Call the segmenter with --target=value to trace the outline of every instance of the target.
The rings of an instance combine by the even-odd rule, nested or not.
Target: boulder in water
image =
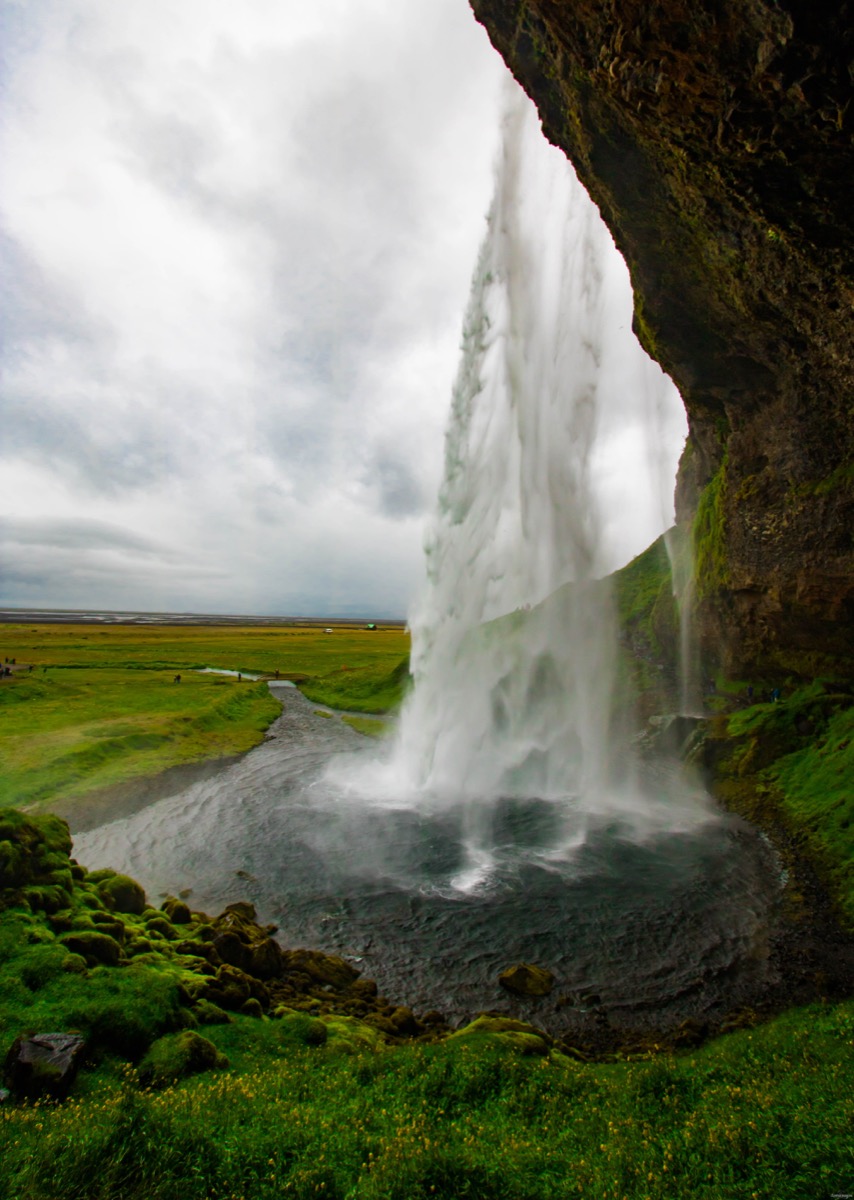
[[[545,968],[530,964],[518,964],[502,971],[498,978],[499,985],[509,992],[517,996],[532,998],[541,997],[549,994],[552,990],[555,982],[553,974]]]

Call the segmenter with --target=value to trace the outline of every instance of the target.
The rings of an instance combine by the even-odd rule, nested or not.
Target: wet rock
[[[46,1033],[18,1037],[11,1046],[4,1064],[4,1079],[13,1096],[19,1099],[33,1099],[43,1096],[62,1098],[68,1094],[80,1067],[86,1044],[82,1036],[66,1033]]]
[[[542,997],[550,993],[554,985],[554,975],[546,969],[532,964],[518,964],[501,972],[498,979],[499,985],[507,991],[517,996],[532,998]]]

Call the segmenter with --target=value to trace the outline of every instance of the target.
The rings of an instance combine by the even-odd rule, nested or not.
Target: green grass
[[[854,926],[854,710],[850,696],[827,691],[821,682],[798,690],[779,702],[755,705],[729,717],[728,731],[738,744],[734,763],[741,777],[755,775],[766,791],[770,788],[787,822],[802,835],[850,924]]]
[[[94,789],[155,773],[179,764],[243,752],[259,742],[281,708],[264,683],[221,682],[216,677],[184,674],[180,685],[174,683],[172,673],[159,670],[120,670],[107,668],[53,668],[48,676],[34,673],[4,683],[0,691],[0,713],[2,717],[0,805],[49,804],[61,799],[83,795]]]
[[[329,635],[316,628],[201,626],[157,627],[138,626],[4,625],[4,645],[24,669],[0,684],[0,804],[50,806],[112,785],[151,776],[174,766],[242,753],[258,743],[280,709],[264,683],[195,673],[203,666],[298,680],[311,700],[341,708],[372,712],[385,712],[399,702],[407,676],[409,636],[397,626],[373,632],[339,626]]]
[[[336,670],[299,683],[301,690],[311,700],[334,708],[376,714],[385,714],[398,707],[409,684],[409,670],[408,657],[396,660],[390,669],[386,656],[377,656],[375,660],[362,661],[352,666],[344,665]]]
[[[361,734],[376,739],[382,739],[389,733],[390,727],[389,722],[378,719],[347,716],[343,716],[344,722]]]
[[[331,1043],[311,1049],[288,1040],[276,1025],[239,1018],[230,1026],[206,1027],[206,1033],[231,1059],[232,1070],[213,1072],[155,1092],[140,1090],[131,1071],[109,1062],[66,1104],[0,1108],[0,1188],[8,1200],[195,1200],[331,1197],[335,1200],[457,1200],[562,1200],[574,1196],[660,1200],[699,1195],[707,1200],[795,1200],[849,1190],[854,1168],[850,1136],[854,1105],[851,1077],[854,1005],[802,1010],[755,1030],[735,1033],[691,1055],[612,1064],[580,1064],[554,1053],[546,1057],[522,1057],[494,1038],[462,1038],[436,1045],[342,1055]]]

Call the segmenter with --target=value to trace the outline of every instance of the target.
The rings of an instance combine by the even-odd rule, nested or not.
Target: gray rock
[[[32,1098],[47,1095],[62,1098],[67,1095],[77,1074],[85,1049],[85,1041],[80,1035],[65,1033],[45,1033],[18,1037],[7,1054],[4,1066],[5,1081],[12,1095],[17,1099]]]

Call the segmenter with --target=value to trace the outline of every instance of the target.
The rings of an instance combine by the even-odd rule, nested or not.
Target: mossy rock
[[[529,998],[538,998],[549,994],[553,988],[555,980],[553,974],[546,969],[533,964],[522,963],[509,968],[501,972],[498,979],[500,986],[514,995]]]
[[[179,1033],[167,1035],[156,1040],[151,1046],[141,1063],[139,1069],[140,1083],[155,1088],[167,1086],[182,1078],[214,1069],[224,1069],[228,1067],[228,1060],[210,1040],[192,1030],[185,1030]]]
[[[33,912],[43,912],[49,914],[57,913],[71,904],[72,897],[68,889],[59,884],[46,883],[41,885],[33,885],[26,887],[23,891],[23,897]]]
[[[125,945],[125,951],[128,956],[135,957],[145,954],[150,954],[153,949],[153,944],[148,938],[140,937],[134,937]]]
[[[308,975],[313,981],[327,986],[336,991],[346,990],[356,982],[360,972],[340,957],[306,949],[299,949],[282,952],[285,971]]]
[[[86,883],[96,885],[117,875],[117,872],[111,868],[101,868],[94,871],[88,871],[86,875]]]
[[[174,897],[167,897],[161,906],[161,910],[165,913],[169,920],[174,925],[186,925],[192,923],[192,916],[190,908],[184,901]]]
[[[145,929],[147,935],[159,934],[162,937],[170,941],[178,939],[178,933],[165,916],[161,914],[159,914],[151,918],[147,918],[144,923]]]
[[[275,1010],[273,1015],[278,1019],[280,1026],[279,1032],[282,1040],[308,1046],[319,1046],[325,1044],[328,1039],[329,1033],[327,1026],[323,1021],[308,1014],[281,1005]]]
[[[19,970],[20,978],[29,989],[34,992],[39,990],[59,977],[65,969],[65,960],[71,957],[63,946],[55,942],[51,944],[39,945],[31,948],[26,955]]]
[[[118,942],[109,935],[95,931],[80,930],[61,935],[60,940],[67,950],[84,958],[89,966],[100,964],[108,966],[117,966],[121,958],[122,950]]]
[[[550,1041],[546,1034],[525,1023],[509,1018],[494,1017],[485,1015],[477,1018],[462,1029],[451,1035],[447,1040],[453,1042],[469,1039],[486,1039],[522,1055],[545,1055],[549,1053]]]
[[[327,1030],[327,1045],[330,1049],[342,1054],[354,1054],[368,1050],[378,1051],[386,1048],[387,1042],[381,1031],[357,1018],[337,1015],[330,1015],[319,1018]]]
[[[67,822],[51,814],[36,816],[10,808],[0,809],[0,892],[48,881],[52,872],[59,869],[70,871],[69,857],[72,844]]]
[[[253,945],[247,970],[256,977],[263,980],[268,980],[281,977],[284,971],[284,959],[283,952],[279,946],[270,936]]]
[[[231,1023],[232,1019],[228,1013],[217,1005],[207,1000],[202,998],[193,1005],[192,1010],[199,1024],[205,1025],[224,1024]]]
[[[98,889],[104,900],[107,907],[116,912],[141,915],[147,907],[147,903],[144,890],[138,882],[123,874],[114,874],[98,883]]]

